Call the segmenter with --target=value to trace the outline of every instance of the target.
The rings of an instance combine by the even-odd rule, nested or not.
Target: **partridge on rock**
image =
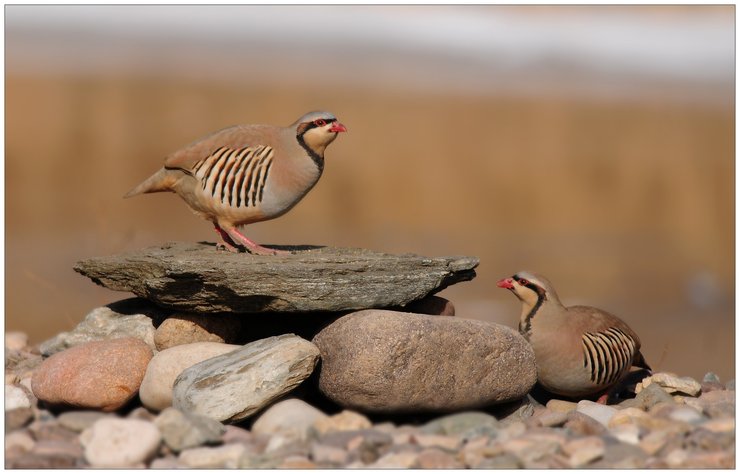
[[[325,149],[339,134],[348,130],[329,112],[309,112],[287,128],[267,125],[238,125],[215,132],[167,156],[163,168],[126,194],[125,199],[139,194],[169,191],[177,193],[195,213],[212,222],[222,241],[219,246],[236,253],[241,245],[253,254],[272,255],[285,252],[263,247],[245,237],[236,227],[275,218],[284,214],[294,206],[313,188],[323,172]]]
[[[633,366],[651,370],[640,352],[640,341],[636,333],[624,322],[615,316],[602,310],[586,306],[565,307],[560,301],[551,283],[542,276],[529,272],[519,272],[513,276],[499,281],[496,286],[510,290],[523,302],[518,331],[531,343],[535,354],[539,383],[549,392],[570,397],[584,397],[607,391],[625,377]],[[603,395],[599,401],[606,401]]]

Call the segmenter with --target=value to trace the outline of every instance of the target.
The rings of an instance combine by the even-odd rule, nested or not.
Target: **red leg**
[[[250,253],[260,255],[286,255],[291,253],[291,252],[263,247],[249,239],[238,231],[234,226],[229,228],[223,229],[228,235],[232,241],[237,242],[246,247]]]
[[[226,232],[217,225],[219,224],[214,224],[214,229],[220,236],[222,241],[216,245],[218,249],[224,249],[230,252],[238,254],[239,250],[236,245]]]

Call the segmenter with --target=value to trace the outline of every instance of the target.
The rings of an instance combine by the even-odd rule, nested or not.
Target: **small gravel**
[[[170,408],[161,413],[142,407],[138,399],[115,413],[88,410],[48,411],[20,382],[31,377],[40,360],[24,335],[15,332],[7,337],[13,344],[12,360],[6,360],[6,414],[5,467],[10,469],[61,468],[65,469],[119,467],[165,469],[190,468],[291,469],[382,468],[459,469],[574,468],[597,469],[634,468],[684,469],[735,468],[735,402],[734,381],[723,383],[710,371],[701,382],[674,374],[655,374],[642,384],[636,397],[608,407],[587,401],[549,400],[544,406],[530,398],[501,417],[495,409],[430,416],[377,417],[351,410],[320,411],[294,392],[292,397],[240,423],[227,425]],[[301,415],[297,424],[288,420],[297,413]]]

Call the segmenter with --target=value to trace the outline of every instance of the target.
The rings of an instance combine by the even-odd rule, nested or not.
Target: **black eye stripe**
[[[318,118],[309,122],[305,122],[304,127],[303,125],[302,130],[298,135],[299,137],[304,135],[308,130],[319,127],[315,122],[318,120],[324,120],[325,125],[338,121],[336,118]]]
[[[323,126],[337,121],[337,119],[335,118],[317,118],[310,122],[310,124],[309,128],[314,128],[319,126]],[[318,121],[322,121],[325,123],[322,125],[317,125],[316,122]]]
[[[546,291],[538,285],[528,280],[517,275],[514,275],[512,278],[520,284],[525,287],[530,289],[536,293],[540,296],[544,298]],[[521,283],[524,281],[526,284]]]

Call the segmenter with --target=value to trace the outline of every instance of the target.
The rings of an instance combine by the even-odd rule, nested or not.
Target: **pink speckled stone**
[[[125,405],[138,391],[148,364],[153,354],[148,345],[136,337],[91,342],[77,346],[55,354],[44,361],[35,371],[32,378],[32,391],[38,399],[53,405],[63,405],[107,411],[113,411]]]

